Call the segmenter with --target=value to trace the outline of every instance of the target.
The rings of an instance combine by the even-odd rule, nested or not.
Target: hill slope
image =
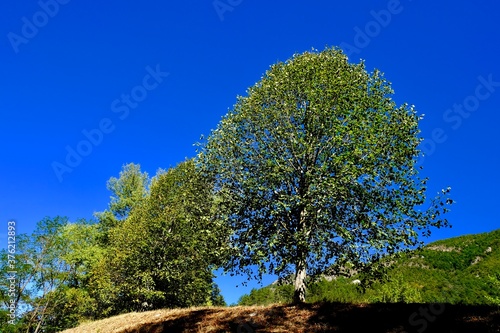
[[[276,305],[265,307],[258,306],[217,308],[199,308],[175,310],[162,310],[139,313],[131,313],[83,325],[77,328],[66,330],[62,333],[145,333],[232,332],[242,333],[283,332],[311,333],[322,332],[365,332],[368,325],[371,332],[390,332],[394,333],[411,332],[465,332],[469,333],[500,332],[500,312],[497,308],[482,306],[464,306],[444,304],[439,305],[419,304],[364,304],[318,303],[299,306],[283,305]]]

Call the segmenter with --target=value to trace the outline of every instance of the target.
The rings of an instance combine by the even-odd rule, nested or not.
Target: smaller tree
[[[31,310],[26,315],[27,320],[30,332],[41,332],[43,328],[49,332],[53,332],[65,327],[57,327],[53,321],[54,309],[57,307],[60,300],[57,296],[56,290],[68,282],[69,273],[69,267],[63,259],[68,250],[65,244],[65,240],[62,236],[62,232],[64,228],[68,223],[68,218],[57,216],[53,218],[47,217],[38,222],[37,227],[31,236],[30,242],[27,252],[27,263],[31,266],[33,277],[32,283],[35,290],[31,304]]]
[[[67,219],[63,217],[47,218],[38,222],[37,227],[31,235],[22,234],[17,237],[16,258],[16,278],[15,303],[18,313],[22,317],[18,324],[25,330],[31,332],[41,332],[42,326],[48,332],[54,331],[51,319],[54,314],[54,309],[59,301],[53,292],[66,283],[69,272],[68,267],[64,261],[63,256],[67,249],[64,245],[64,240],[61,236],[62,229],[67,223]],[[6,276],[11,269],[6,265],[7,261],[3,261],[0,269],[2,276]],[[5,301],[5,290],[2,285],[0,294]],[[6,256],[6,252],[2,252],[2,257]]]
[[[0,276],[2,280],[8,282],[0,284],[0,320],[6,323],[11,321],[10,312],[11,307],[15,309],[15,315],[14,324],[5,325],[5,333],[26,331],[26,321],[23,314],[30,310],[32,298],[34,297],[35,291],[32,287],[34,279],[34,272],[29,262],[27,254],[27,250],[30,244],[30,237],[26,234],[18,234],[16,237],[16,253],[15,257],[14,268],[11,266],[13,261],[9,261],[9,253],[7,249],[0,250]],[[12,271],[16,271],[15,279],[12,279]],[[14,290],[11,290],[11,280],[13,284]]]
[[[148,194],[149,178],[147,173],[140,170],[140,165],[132,163],[123,166],[118,178],[111,176],[106,185],[108,190],[112,192],[108,210],[102,212],[94,213],[99,221],[99,225],[102,233],[102,240],[105,244],[108,240],[108,231],[117,225],[121,221],[125,220],[130,214],[134,208],[140,205],[140,204]]]
[[[99,244],[100,234],[97,224],[89,222],[85,220],[81,220],[74,223],[69,223],[63,227],[61,234],[66,251],[62,254],[62,258],[67,265],[68,270],[66,282],[58,287],[54,292],[54,296],[59,300],[54,307],[51,319],[54,326],[61,329],[73,327],[86,320],[92,320],[102,317],[98,310],[98,305],[97,296],[100,291],[93,288],[90,282],[96,272],[96,268],[99,262],[105,257],[106,253],[105,249]]]
[[[149,177],[146,172],[142,173],[138,164],[131,163],[124,166],[120,174],[119,178],[111,177],[107,183],[107,188],[113,193],[110,204],[109,210],[114,214],[117,219],[121,220],[127,218],[134,207],[139,205],[146,196],[148,192]]]
[[[75,326],[85,319],[95,319],[95,301],[89,292],[89,287],[88,283],[92,268],[102,253],[102,249],[98,245],[98,233],[97,226],[84,220],[71,223],[64,217],[57,216],[53,218],[46,217],[38,223],[34,232],[30,236],[22,234],[17,237],[17,250],[15,304],[18,311],[19,319],[17,325],[19,331],[38,332],[56,332]],[[6,265],[7,261],[3,261],[0,270],[1,276],[7,276],[10,268]],[[1,300],[8,301],[6,290],[2,285],[0,290]],[[6,253],[2,252],[1,257],[5,257]]]
[[[213,270],[221,265],[224,243],[228,236],[224,234],[226,228],[217,221],[211,220],[212,198],[210,191],[211,187],[201,175],[196,172],[193,161],[189,160],[167,171],[160,171],[152,180],[149,194],[133,209],[125,220],[110,231],[110,250],[107,262],[107,282],[101,282],[114,290],[111,294],[115,297],[111,302],[118,307],[116,311],[136,311],[166,307],[182,307],[222,302],[213,283]]]

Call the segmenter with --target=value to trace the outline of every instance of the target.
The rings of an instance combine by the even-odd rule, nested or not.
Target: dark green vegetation
[[[363,292],[354,282],[358,276],[322,279],[309,285],[307,296],[308,302],[326,301],[360,303],[389,302],[422,303],[444,303],[473,305],[482,304],[487,304],[500,306],[500,229],[487,233],[463,236],[434,242],[424,247],[420,250],[407,253],[392,263],[385,280],[374,284]],[[262,305],[274,303],[287,303],[292,301],[293,289],[291,285],[271,285],[263,288],[252,290],[250,294],[242,296],[239,305]]]

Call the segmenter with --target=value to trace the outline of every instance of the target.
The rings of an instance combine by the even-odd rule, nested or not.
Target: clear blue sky
[[[368,70],[379,68],[393,84],[396,102],[413,104],[426,116],[421,125],[428,155],[422,163],[424,176],[430,176],[429,196],[450,185],[456,203],[448,217],[454,228],[435,231],[432,240],[464,234],[489,231],[500,227],[499,199],[500,47],[500,4],[495,0],[457,1],[404,0],[398,1],[282,1],[244,0],[166,1],[150,0],[139,2],[110,0],[100,3],[74,0],[6,1],[0,13],[0,37],[1,102],[0,135],[2,151],[0,178],[0,240],[5,247],[7,220],[16,219],[20,232],[31,232],[36,222],[46,216],[66,215],[72,220],[91,217],[93,212],[106,209],[110,195],[105,186],[107,179],[118,174],[123,164],[137,162],[152,176],[158,168],[167,168],[195,155],[194,143],[209,132],[246,89],[258,81],[271,64],[288,59],[294,53],[327,46],[343,46],[353,63],[365,58]],[[234,303],[247,288],[234,288],[238,280],[225,277],[217,280],[228,303]],[[67,161],[68,149],[81,152],[81,160],[73,156]],[[268,276],[265,285],[274,279]],[[60,169],[54,171],[54,161]]]

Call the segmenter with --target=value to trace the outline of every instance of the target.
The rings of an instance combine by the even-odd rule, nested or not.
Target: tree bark
[[[306,272],[306,267],[305,258],[301,257],[303,258],[298,258],[296,265],[296,275],[294,285],[294,290],[293,303],[296,304],[305,303],[305,296],[306,288],[305,284]]]
[[[301,207],[299,215],[299,225],[297,231],[302,239],[298,240],[297,247],[297,255],[295,263],[296,270],[296,274],[294,284],[294,292],[293,303],[296,304],[304,303],[305,299],[306,287],[305,282],[307,270],[307,262],[308,250],[307,238],[309,237],[310,231],[307,226],[307,217],[308,213],[306,207]],[[301,181],[302,184],[301,189],[307,188],[306,181],[304,177]],[[301,193],[301,197],[303,197],[303,193]]]

